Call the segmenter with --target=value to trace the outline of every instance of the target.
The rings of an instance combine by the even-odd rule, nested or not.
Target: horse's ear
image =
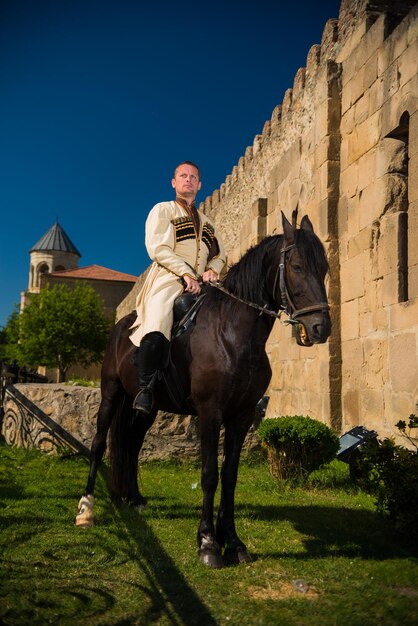
[[[299,204],[297,204],[295,209],[292,212],[292,224],[294,229],[296,229],[297,225],[298,206],[298,205]]]
[[[314,229],[312,224],[310,220],[306,214],[302,219],[301,222],[301,228],[309,231],[314,232]]]
[[[288,245],[294,242],[294,238],[295,230],[291,223],[288,220],[285,215],[283,211],[282,212],[282,223],[285,241]]]

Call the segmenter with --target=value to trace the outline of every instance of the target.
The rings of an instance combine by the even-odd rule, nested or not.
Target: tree
[[[19,313],[20,306],[16,304],[12,313],[8,318],[5,326],[0,329],[0,359],[10,362],[14,360],[20,362],[21,360],[19,341],[20,311]]]
[[[57,285],[51,288],[46,287],[38,294],[30,294],[30,299],[20,316],[19,343],[21,356],[20,360],[31,366],[41,365],[59,368],[59,382],[65,381],[68,368],[76,363],[85,366],[101,362],[109,331],[113,322],[105,312],[103,302],[99,295],[88,284],[80,283],[71,289],[64,285]]]

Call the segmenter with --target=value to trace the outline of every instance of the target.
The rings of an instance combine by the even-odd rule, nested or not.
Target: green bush
[[[396,529],[402,534],[412,539],[418,537],[418,455],[417,450],[411,450],[399,445],[396,445],[392,439],[385,439],[376,445],[371,442],[363,447],[356,463],[361,478],[360,485],[376,497],[376,507],[379,512],[393,521]],[[405,432],[406,422],[398,422],[397,427],[410,441],[411,439]],[[416,428],[418,424],[416,416],[411,416],[409,426]]]
[[[339,448],[339,438],[337,433],[321,422],[305,416],[285,416],[281,417],[265,419],[258,428],[258,434],[267,452],[269,462],[272,475],[277,479],[284,480],[298,481],[305,478],[313,471],[334,459]]]

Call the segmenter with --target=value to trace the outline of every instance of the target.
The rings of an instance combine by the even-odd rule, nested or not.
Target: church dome
[[[29,252],[39,252],[56,251],[75,254],[81,257],[80,253],[70,239],[58,222],[56,222],[32,247]]]

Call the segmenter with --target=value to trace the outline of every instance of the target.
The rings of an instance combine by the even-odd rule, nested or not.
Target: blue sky
[[[96,264],[137,276],[149,263],[143,242],[145,217],[155,203],[172,198],[171,180],[174,164],[185,159],[200,163],[202,173],[201,201],[219,187],[259,132],[293,81],[297,68],[305,66],[308,49],[320,40],[328,18],[338,17],[339,0],[280,2],[276,0],[218,0],[195,2],[143,2],[139,0],[1,0],[0,13],[0,326],[4,325],[28,283],[30,247],[58,220],[82,255],[80,266]]]

